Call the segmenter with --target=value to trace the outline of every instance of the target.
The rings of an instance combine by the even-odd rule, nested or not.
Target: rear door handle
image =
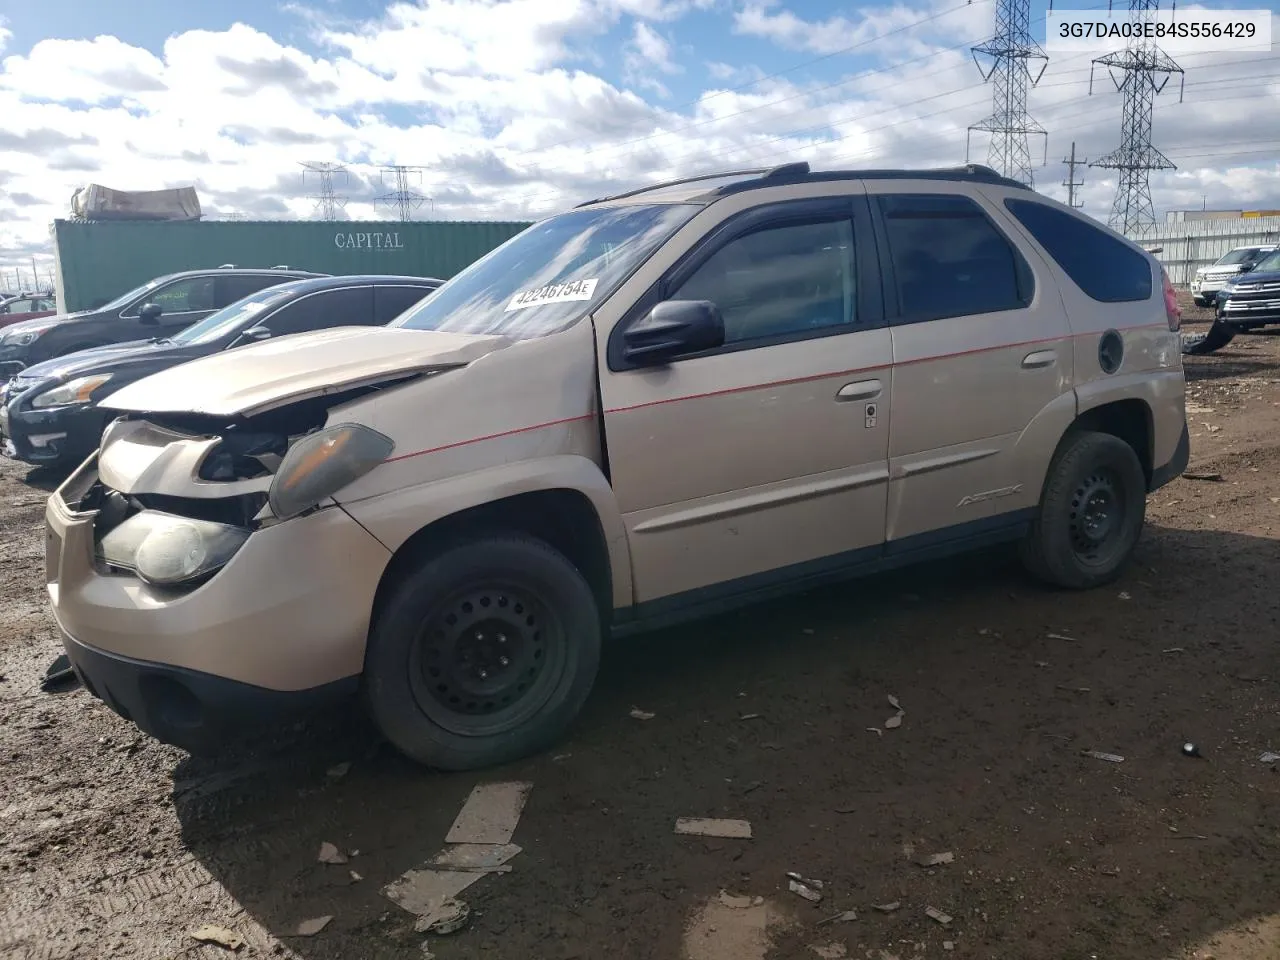
[[[882,389],[881,381],[876,379],[846,383],[839,391],[836,396],[837,401],[847,401],[871,399],[879,396]]]
[[[1022,361],[1021,366],[1026,369],[1034,369],[1052,366],[1057,361],[1057,353],[1053,350],[1042,350],[1033,352],[1026,355]]]

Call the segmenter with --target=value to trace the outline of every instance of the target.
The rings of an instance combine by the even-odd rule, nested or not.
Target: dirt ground
[[[203,923],[226,927],[246,941],[234,956],[348,960],[426,957],[412,917],[381,895],[381,888],[437,851],[467,794],[478,781],[527,780],[534,785],[514,838],[523,848],[509,874],[486,877],[463,894],[473,913],[465,929],[426,944],[440,960],[734,959],[823,957],[1168,960],[1192,956],[1255,960],[1280,957],[1280,774],[1258,756],[1280,746],[1276,690],[1280,600],[1280,335],[1241,336],[1216,356],[1187,359],[1194,470],[1221,475],[1219,480],[1179,479],[1150,498],[1148,530],[1133,568],[1116,587],[1080,596],[1031,585],[1004,550],[843,586],[629,642],[611,651],[585,717],[553,752],[484,776],[428,774],[399,759],[352,709],[278,732],[218,760],[195,760],[143,737],[82,690],[42,694],[38,680],[59,649],[42,590],[42,511],[49,479],[6,462],[0,474],[0,957],[218,958],[234,954],[189,937]],[[672,824],[682,816],[747,818],[754,829],[750,841],[675,836]],[[823,881],[823,902],[814,905],[787,890],[787,870]],[[763,899],[757,911],[711,905],[720,891]],[[316,862],[324,841],[352,853],[344,866]],[[955,861],[926,869],[912,858],[943,851]],[[906,712],[899,728],[885,729],[893,694]],[[332,917],[317,935],[296,936],[301,921]],[[1120,764],[1082,755],[1084,749],[1122,754]],[[953,918],[945,926],[924,913],[931,906]],[[1197,743],[1202,758],[1183,756],[1183,741]],[[858,919],[818,925],[849,909]]]

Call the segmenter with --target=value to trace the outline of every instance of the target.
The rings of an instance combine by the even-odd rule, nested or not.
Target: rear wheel
[[[1146,485],[1144,472],[1133,447],[1113,435],[1080,430],[1067,438],[1051,465],[1036,519],[1022,545],[1022,557],[1029,570],[1040,579],[1064,588],[1087,589],[1115,580],[1133,553],[1145,521]]]
[[[595,597],[585,578],[562,554],[540,541],[523,537],[494,537],[465,542],[434,555],[401,580],[379,614],[370,636],[363,677],[368,708],[383,734],[406,755],[423,764],[449,770],[473,769],[515,760],[552,744],[575,718],[589,694],[598,667],[602,628]]]

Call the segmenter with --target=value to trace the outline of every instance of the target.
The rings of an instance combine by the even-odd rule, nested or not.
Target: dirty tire
[[[600,657],[602,625],[594,595],[587,581],[567,558],[540,540],[514,536],[465,541],[431,556],[399,582],[379,614],[370,635],[364,670],[364,695],[372,717],[388,740],[411,759],[440,770],[470,770],[519,759],[553,744],[579,713],[593,685]]]
[[[1113,581],[1128,561],[1141,534],[1145,518],[1146,484],[1144,472],[1135,452],[1126,442],[1109,434],[1079,430],[1065,438],[1049,469],[1037,515],[1021,547],[1022,562],[1033,575],[1051,584],[1070,589],[1088,589]]]

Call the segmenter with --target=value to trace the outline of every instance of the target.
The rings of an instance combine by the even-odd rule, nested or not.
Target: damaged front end
[[[389,384],[382,384],[315,396],[247,416],[220,416],[192,413],[131,413],[113,422],[104,435],[99,452],[59,491],[69,511],[93,515],[94,560],[102,573],[133,575],[153,587],[179,591],[200,585],[230,561],[255,531],[323,507],[332,495],[385,461],[395,446],[389,438],[366,426],[354,423],[327,424],[330,409]]]

